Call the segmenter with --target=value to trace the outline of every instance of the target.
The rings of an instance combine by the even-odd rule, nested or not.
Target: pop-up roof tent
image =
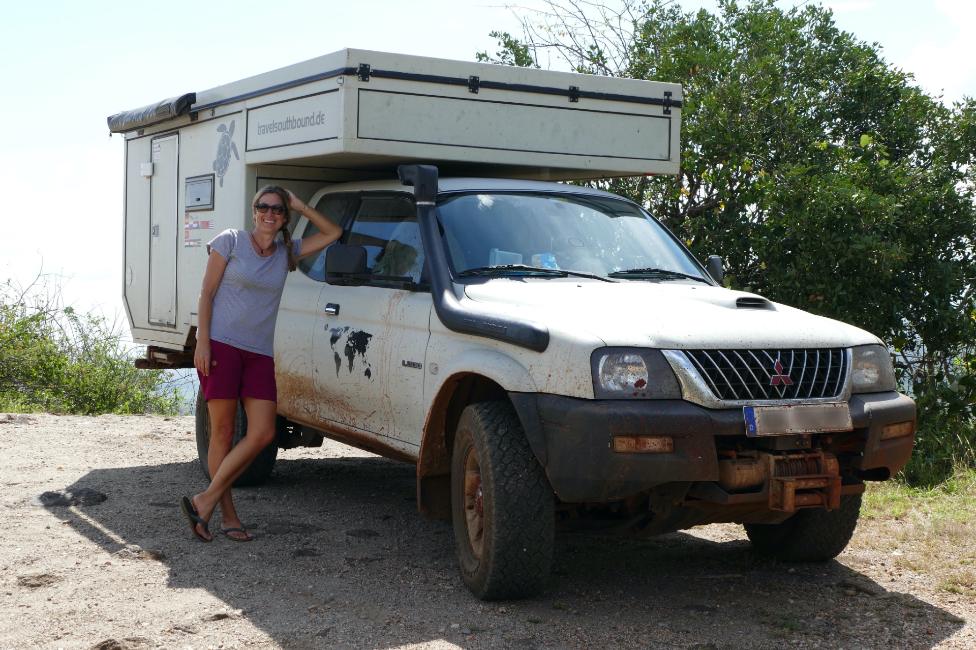
[[[241,151],[247,164],[287,161],[293,164],[376,169],[412,160],[441,162],[443,167],[490,175],[558,179],[677,173],[681,88],[675,84],[465,62],[348,49],[201,92],[190,93],[108,117],[109,129],[130,136],[181,127],[232,112],[241,115],[237,125],[245,134]]]
[[[562,180],[678,173],[681,86],[672,84],[348,49],[207,90],[189,93],[108,117],[108,127],[125,136],[125,301],[135,341],[180,350],[187,344],[205,259],[199,247],[221,228],[246,228],[248,201],[257,187],[270,182],[283,184],[307,201],[330,182],[394,178],[397,164],[416,162],[438,165],[442,176],[483,176],[546,180]]]

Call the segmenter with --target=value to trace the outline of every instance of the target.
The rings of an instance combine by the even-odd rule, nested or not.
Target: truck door
[[[363,196],[345,243],[365,246],[370,279],[362,286],[324,285],[319,301],[319,323],[314,336],[315,377],[321,417],[341,423],[380,438],[382,442],[412,453],[418,450],[423,419],[423,375],[432,301],[429,291],[419,291],[410,283],[420,283],[424,260],[412,195],[387,193]]]
[[[178,225],[180,220],[178,209],[178,162],[179,144],[178,133],[152,139],[151,150],[152,174],[150,178],[149,306],[148,319],[152,325],[176,326]]]
[[[284,289],[277,319],[274,344],[279,413],[298,421],[313,423],[319,418],[319,400],[316,390],[315,374],[320,371],[313,357],[313,341],[319,335],[320,321],[319,298],[325,286],[325,250],[317,254],[301,259],[295,272],[289,274]],[[342,227],[353,217],[359,204],[359,194],[326,194],[321,190],[307,202]],[[293,238],[298,239],[315,234],[319,230],[304,217],[295,224]]]

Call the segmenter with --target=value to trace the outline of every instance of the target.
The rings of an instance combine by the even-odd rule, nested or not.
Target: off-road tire
[[[278,446],[274,442],[263,449],[234,483],[235,487],[257,486],[264,483],[270,475],[273,469],[277,458]],[[208,457],[210,437],[210,422],[206,401],[200,389],[196,398],[195,419],[196,440],[199,462],[204,475],[208,480],[211,478],[208,466]],[[247,429],[247,418],[242,403],[238,402],[233,439],[234,446],[245,436]]]
[[[482,600],[516,599],[535,595],[543,590],[551,572],[554,544],[554,495],[542,468],[531,451],[518,417],[510,403],[498,401],[471,404],[465,408],[460,418],[453,445],[451,473],[452,519],[462,579],[472,592]],[[483,510],[480,558],[472,543],[465,510],[465,466],[474,461],[479,467]]]
[[[842,497],[840,508],[833,511],[819,510],[802,510],[780,524],[744,524],[746,532],[754,549],[760,554],[789,562],[820,562],[832,559],[842,552],[849,542],[857,524],[861,502],[861,494]]]

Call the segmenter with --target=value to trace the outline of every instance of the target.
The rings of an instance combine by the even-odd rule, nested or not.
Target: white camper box
[[[124,299],[134,341],[151,346],[145,365],[192,365],[189,355],[202,274],[206,263],[205,242],[227,227],[249,228],[249,201],[258,187],[268,183],[283,184],[308,202],[329,183],[395,177],[396,165],[411,161],[437,164],[443,175],[470,175],[544,180],[561,180],[677,173],[681,91],[678,85],[348,49],[198,93],[193,93],[108,117],[111,132],[125,133],[125,214]]]

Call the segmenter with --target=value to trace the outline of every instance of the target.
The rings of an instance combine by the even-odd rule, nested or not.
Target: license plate
[[[747,436],[751,437],[844,431],[849,431],[853,429],[848,403],[781,406],[747,406],[742,408]]]

